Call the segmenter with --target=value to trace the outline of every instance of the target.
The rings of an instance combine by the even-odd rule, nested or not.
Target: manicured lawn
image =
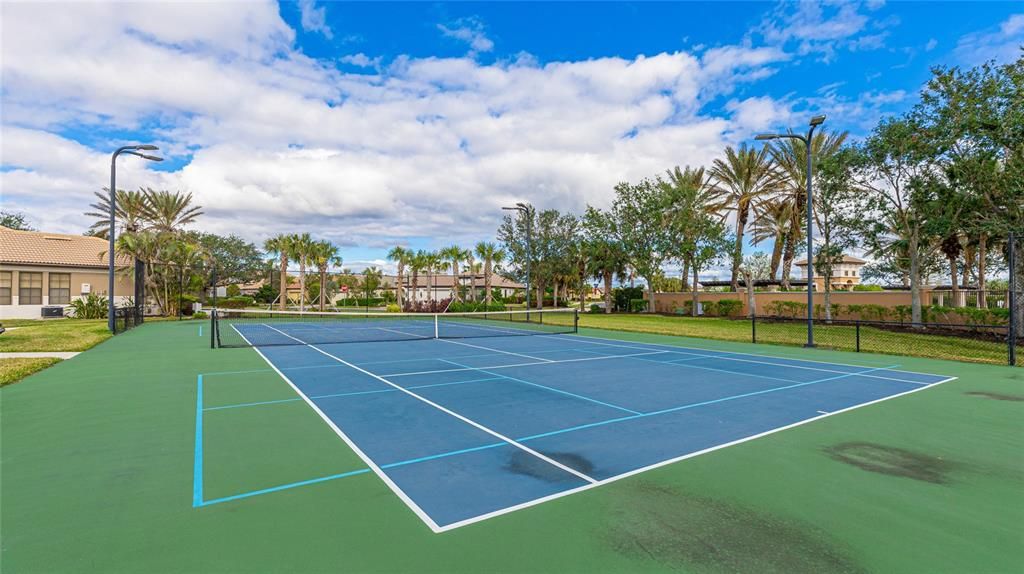
[[[998,366],[770,346],[582,328],[580,335],[872,366],[900,363],[900,369],[955,376],[958,380],[672,464],[586,491],[442,534],[432,533],[372,472],[196,509],[192,506],[198,374],[207,373],[205,403],[294,399],[294,394],[252,349],[211,349],[198,323],[160,322],[139,327],[0,391],[0,458],[4,572],[572,572],[1019,572],[1024,559],[1024,370]],[[304,402],[207,412],[204,467],[211,496],[221,496],[345,471],[359,459]],[[606,318],[654,329],[648,317],[622,316]],[[667,324],[691,327],[718,324],[684,320]]]
[[[84,351],[111,337],[105,319],[92,320],[78,319],[56,319],[52,320],[2,320],[5,328],[16,327],[0,335],[0,352],[17,352]]]
[[[862,352],[948,359],[1003,365],[1007,362],[1007,351],[1004,343],[966,338],[889,331],[872,327],[862,326],[860,335]],[[751,324],[749,320],[736,320],[720,318],[632,314],[600,314],[580,313],[579,327],[692,337],[724,341],[751,342]],[[806,339],[806,327],[800,322],[767,323],[758,321],[758,342],[782,345],[802,345]],[[821,347],[852,351],[856,348],[856,331],[854,326],[832,326],[817,322],[815,330],[816,343]],[[568,316],[551,315],[553,321],[568,322]]]
[[[58,358],[12,358],[10,359],[0,359],[0,386],[11,384],[62,360]]]

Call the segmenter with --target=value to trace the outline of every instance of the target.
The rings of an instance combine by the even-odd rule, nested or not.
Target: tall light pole
[[[812,225],[813,217],[812,174],[812,142],[813,133],[816,127],[822,124],[826,120],[826,115],[819,115],[811,118],[808,131],[806,136],[792,133],[780,134],[760,134],[756,136],[756,140],[773,140],[783,138],[800,140],[804,142],[806,150],[807,165],[806,174],[806,234],[807,268],[807,341],[804,347],[814,347],[813,330],[813,310],[814,306],[813,297],[814,278],[813,263],[813,229]]]
[[[502,207],[503,210],[512,211],[518,211],[521,216],[525,218],[526,224],[526,293],[525,301],[526,305],[526,310],[530,311],[530,268],[532,256],[531,245],[531,218],[529,217],[530,207],[520,201],[513,207]]]
[[[149,144],[122,146],[113,153],[111,159],[111,170],[109,194],[110,211],[109,216],[108,249],[108,259],[109,263],[108,276],[108,328],[112,334],[116,332],[115,323],[115,305],[114,300],[115,278],[115,228],[116,206],[116,161],[119,155],[124,154],[134,155],[150,161],[164,161],[160,157],[143,154],[137,152],[158,150],[157,146]]]

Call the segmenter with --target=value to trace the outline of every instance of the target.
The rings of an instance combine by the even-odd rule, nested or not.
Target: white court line
[[[841,374],[848,373],[843,371],[783,363],[778,363],[733,357],[721,355],[714,355],[692,352],[696,350],[706,351],[708,350],[694,349],[654,343],[637,343],[643,345],[648,345],[674,349],[676,353],[697,356],[704,358],[712,358],[780,367],[808,370]],[[877,375],[865,374],[860,376],[927,386],[935,383],[931,383]],[[583,341],[598,345],[642,350],[650,347],[640,347],[632,345],[615,344],[603,342]],[[840,363],[829,363],[818,361],[805,361],[815,363],[857,367],[864,369],[865,365],[851,365]],[[899,372],[939,377],[938,375],[908,371],[893,371]],[[804,361],[803,359],[775,357],[783,360]],[[722,351],[722,353],[743,355],[744,353]],[[578,335],[572,336],[579,337],[594,338]],[[738,375],[747,374],[738,371]]]
[[[435,408],[505,442],[539,458],[552,465],[591,483],[597,483],[595,479],[577,471],[504,435],[451,410],[367,370],[363,369],[313,345],[306,344],[299,339],[279,331],[283,334],[337,361],[378,380]]]
[[[547,363],[556,362],[554,360],[528,355],[521,353],[514,352],[478,345],[448,339],[438,338],[438,340],[443,342],[481,349],[499,353],[517,356]]]
[[[611,359],[642,356],[661,354],[665,354],[669,351],[648,351],[648,352],[620,355],[606,355],[571,359],[557,360],[547,360],[544,362],[537,362],[521,363],[493,366],[460,368],[452,369],[444,369],[410,372],[390,374],[386,374],[385,376],[394,378],[399,377],[430,374],[434,374],[472,370],[487,369],[499,369],[525,366],[558,364]]]
[[[849,407],[780,427],[705,449],[656,463],[601,480],[596,483],[589,484],[526,502],[447,525],[440,528],[439,532],[445,532],[485,520],[598,487],[657,468],[767,436],[836,415],[892,399],[921,391],[933,386],[956,380],[957,376],[949,378],[930,384],[926,387],[919,387],[900,393]]]
[[[435,521],[424,511],[394,482],[383,471],[371,458],[367,455],[302,391],[271,361],[266,357],[258,347],[252,346],[253,350],[326,422],[326,423],[374,472],[433,532],[438,533],[442,531]],[[232,328],[248,343],[252,345],[245,336],[232,324]]]

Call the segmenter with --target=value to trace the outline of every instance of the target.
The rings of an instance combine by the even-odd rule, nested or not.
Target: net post
[[[573,333],[578,333],[579,314],[579,310],[574,309],[573,316],[574,314],[573,321]]]
[[[861,352],[861,337],[860,339],[861,329],[860,330],[861,325],[860,320],[855,321],[856,343],[856,352]]]
[[[433,319],[434,317],[434,337],[435,339],[439,339],[439,314],[434,314]]]
[[[215,341],[215,335],[218,328],[216,316],[216,312],[211,312],[210,321],[210,348],[212,349],[216,348]]]
[[[756,315],[751,314],[751,331],[752,343],[757,344],[756,327]]]

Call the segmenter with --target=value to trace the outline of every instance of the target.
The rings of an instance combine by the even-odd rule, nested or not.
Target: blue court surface
[[[623,341],[569,334],[497,337],[478,339],[434,339],[261,347],[256,350],[365,462],[392,490],[436,533],[590,488],[643,471],[863,405],[923,389],[952,379],[944,376],[901,371],[896,364],[876,368]],[[308,335],[308,325],[288,336],[297,339]]]

